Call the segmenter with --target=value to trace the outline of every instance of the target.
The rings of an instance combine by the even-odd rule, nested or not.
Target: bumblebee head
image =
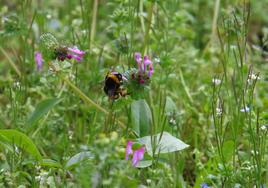
[[[109,80],[115,82],[117,84],[121,84],[123,80],[122,77],[122,76],[120,73],[116,72],[108,72],[105,79],[105,82]]]

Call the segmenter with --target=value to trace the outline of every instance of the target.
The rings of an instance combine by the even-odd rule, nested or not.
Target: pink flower
[[[134,56],[137,63],[141,63],[142,60],[141,55],[140,53],[136,52],[135,52]]]
[[[132,166],[136,166],[140,160],[141,161],[144,157],[145,149],[145,147],[142,147],[134,151],[132,161]]]
[[[144,57],[144,62],[143,60],[144,64],[144,73],[146,71],[147,65],[152,65],[152,62],[146,54]]]
[[[146,147],[142,147],[136,150],[135,149],[133,153],[132,147],[133,143],[132,141],[128,141],[127,143],[126,150],[126,160],[130,159],[129,158],[129,155],[133,154],[132,161],[132,166],[136,166],[140,160],[141,161],[144,158],[145,148]]]
[[[41,53],[37,51],[36,53],[35,51],[35,57],[34,57],[38,72],[39,71],[41,71],[43,63],[44,62],[42,58],[42,54]]]
[[[126,150],[126,157],[125,157],[127,161],[129,158],[129,154],[130,156],[133,152],[132,148],[133,142],[132,141],[128,141],[127,143]]]
[[[68,50],[73,53],[78,55],[81,56],[85,55],[85,52],[81,50],[80,50],[76,47],[70,48],[69,46]]]
[[[148,77],[151,77],[153,72],[153,63],[146,54],[145,56],[144,54],[143,61],[141,55],[141,54],[137,52],[135,52],[134,55],[135,61],[137,62],[138,66],[139,73],[143,74],[144,72],[146,76],[146,72],[147,73]],[[148,74],[147,72],[147,68],[149,65],[149,69]]]
[[[67,58],[70,59],[74,59],[78,61],[82,61],[81,60],[85,54],[85,52],[81,50],[80,50],[76,47],[68,47],[68,51]]]
[[[137,52],[134,54],[134,57],[138,65],[138,69],[141,73],[142,69],[142,61],[141,54]]]
[[[154,72],[153,69],[153,67],[151,63],[149,66],[148,77],[151,77],[153,72]]]

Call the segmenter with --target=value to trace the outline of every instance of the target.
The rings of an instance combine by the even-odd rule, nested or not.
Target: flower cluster
[[[51,34],[50,33],[46,33],[40,36],[40,40],[41,52],[35,52],[35,62],[37,66],[37,70],[41,71],[44,60],[54,60],[63,61],[67,59],[73,59],[77,61],[81,61],[86,52],[83,51],[78,49],[76,46],[72,47],[68,47],[60,45],[56,38]]]
[[[152,75],[154,70],[153,69],[153,63],[146,54],[143,58],[143,60],[140,53],[136,52],[134,55],[134,57],[138,67],[138,72],[131,75],[131,79],[133,80],[137,80],[139,82],[137,83],[143,84],[147,82]]]
[[[133,151],[132,148],[133,143],[132,141],[128,141],[127,143],[126,150],[126,160],[129,160],[129,156],[132,154],[133,154],[132,157],[132,166],[137,166],[138,162],[142,160],[144,158],[145,148],[144,146],[139,148],[139,149]]]
[[[54,58],[52,59],[56,59],[60,61],[64,61],[66,59],[73,59],[79,62],[79,60],[80,62],[85,54],[85,52],[81,50],[80,50],[76,47],[60,47],[56,49],[55,48],[54,54]],[[37,52],[39,51],[35,52],[35,62],[37,66],[37,70],[41,71],[42,67],[44,61],[41,52]]]

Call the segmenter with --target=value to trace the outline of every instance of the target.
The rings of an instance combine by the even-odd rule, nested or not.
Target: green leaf
[[[42,161],[40,161],[40,165],[43,166],[52,167],[56,168],[60,168],[63,166],[61,164],[54,160],[50,159],[42,159]]]
[[[55,105],[59,103],[62,99],[54,98],[50,98],[52,99],[47,99],[42,101],[38,104],[37,105],[34,111],[31,115],[27,121],[28,126],[29,125],[33,125],[35,123],[52,109]]]
[[[172,99],[172,97],[171,99],[168,95],[166,98],[165,112],[168,113],[173,113],[178,111],[177,107],[175,103]]]
[[[150,129],[152,122],[152,116],[151,111],[148,104],[147,103],[143,98],[142,100],[138,100],[133,102],[131,105],[131,119],[133,128],[136,133],[140,136],[144,136],[149,134]]]
[[[153,150],[155,147],[155,153],[168,153],[182,150],[190,146],[186,144],[177,138],[173,136],[166,132],[163,132],[162,137],[161,136],[161,133],[158,134],[151,137],[152,136],[146,136],[138,139],[138,142],[146,146],[146,150],[150,156],[154,155],[153,154]],[[160,136],[161,138],[161,140],[160,141]]]
[[[93,154],[91,152],[87,151],[88,152],[81,152],[75,155],[68,160],[65,166],[66,169],[70,169],[79,163],[83,161],[88,159],[92,159],[93,158]]]
[[[22,133],[16,130],[10,129],[4,129],[0,130],[0,140],[5,143],[12,144],[14,144],[27,152],[33,156],[38,160],[41,160],[42,158],[42,157],[38,150],[36,146],[29,137]]]
[[[143,161],[139,161],[135,167],[140,168],[144,168],[148,167],[152,165],[152,160],[141,160]]]

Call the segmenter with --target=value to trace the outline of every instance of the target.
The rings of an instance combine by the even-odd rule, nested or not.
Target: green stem
[[[154,3],[151,3],[150,10],[149,8],[148,20],[148,24],[147,26],[145,35],[144,40],[144,47],[143,51],[145,55],[147,52],[148,45],[149,35],[151,27],[152,20],[154,7]]]
[[[4,55],[7,59],[7,61],[15,71],[18,75],[20,78],[21,76],[21,72],[20,71],[15,64],[15,62],[13,62],[13,61],[8,55],[5,50],[1,47],[0,46],[0,50]]]
[[[91,24],[90,39],[89,49],[91,49],[92,48],[95,36],[96,26],[97,13],[98,7],[98,0],[94,0],[93,11],[92,19]]]

